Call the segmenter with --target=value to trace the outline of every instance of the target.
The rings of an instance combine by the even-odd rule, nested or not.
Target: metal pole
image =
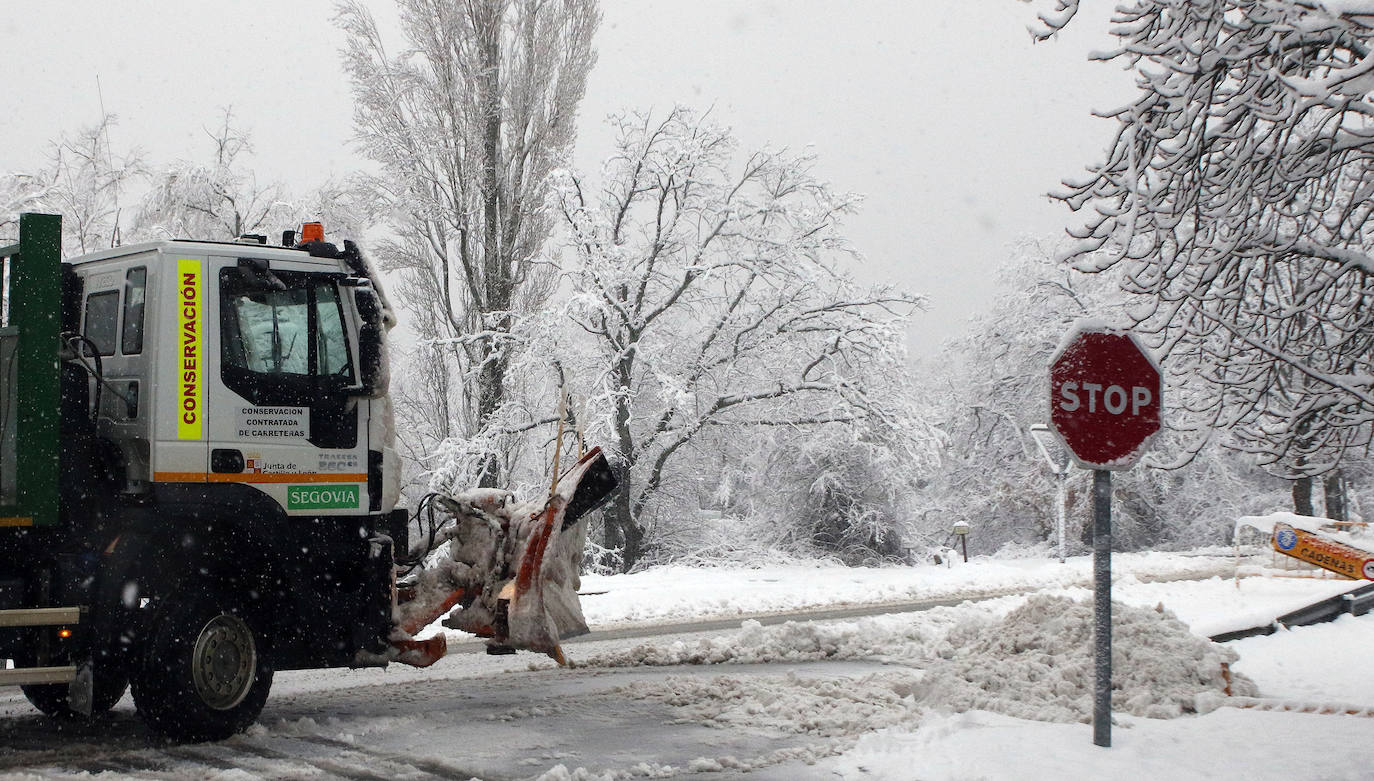
[[[1111,685],[1112,673],[1111,578],[1111,477],[1109,470],[1094,470],[1094,595],[1095,681],[1093,723],[1093,741],[1096,746],[1111,747]]]
[[[1063,564],[1066,560],[1066,543],[1065,538],[1066,514],[1067,466],[1063,470],[1056,472],[1057,492],[1057,529],[1059,562]]]

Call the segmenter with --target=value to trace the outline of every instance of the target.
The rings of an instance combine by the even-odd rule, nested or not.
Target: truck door
[[[81,378],[90,390],[85,400],[99,400],[99,435],[120,447],[128,479],[137,482],[149,481],[148,449],[138,444],[148,442],[151,416],[145,402],[149,388],[149,365],[145,352],[145,301],[151,269],[155,274],[156,253],[141,253],[137,255],[92,264],[84,276],[81,333],[85,340],[81,348],[89,364],[99,360],[101,380]],[[71,427],[69,414],[64,417],[64,426]],[[76,442],[66,439],[69,447],[79,447]]]
[[[289,270],[216,257],[212,267],[218,338],[219,377],[209,376],[211,396],[208,424],[210,482],[246,482],[271,495],[289,515],[357,515],[368,511],[366,404],[351,396],[357,385],[354,350],[356,326],[339,284],[343,274],[315,271]]]

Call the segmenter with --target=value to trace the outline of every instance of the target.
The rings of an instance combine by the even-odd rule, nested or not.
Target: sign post
[[[956,521],[952,528],[953,533],[961,540],[963,560],[966,564],[968,560],[967,551],[967,541],[970,530],[970,525],[965,521]]]
[[[1108,748],[1111,744],[1111,470],[1128,469],[1136,463],[1159,430],[1162,407],[1162,381],[1158,366],[1131,334],[1080,324],[1068,335],[1050,364],[1050,401],[1052,426],[1080,467],[1093,470],[1094,627],[1095,653],[1093,743]]]

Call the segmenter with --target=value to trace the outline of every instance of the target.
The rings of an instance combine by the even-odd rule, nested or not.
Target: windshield
[[[273,275],[284,287],[271,290],[260,280],[247,279],[236,269],[226,269],[221,276],[221,316],[223,369],[226,382],[236,392],[255,403],[300,403],[283,397],[310,391],[322,377],[348,385],[355,378],[336,280],[332,276],[284,272]]]

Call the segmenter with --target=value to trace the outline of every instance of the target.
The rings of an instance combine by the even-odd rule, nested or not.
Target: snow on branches
[[[749,430],[838,426],[831,436],[855,436],[862,430],[912,433],[900,446],[920,449],[932,439],[902,405],[879,391],[905,374],[903,323],[920,300],[891,288],[860,289],[839,270],[836,260],[854,252],[840,230],[841,219],[855,208],[857,197],[834,191],[816,178],[811,158],[765,148],[736,163],[736,142],[728,131],[681,107],[662,117],[631,113],[613,118],[619,140],[598,188],[579,176],[564,172],[557,184],[572,257],[566,264],[574,294],[569,309],[576,323],[592,338],[614,451],[629,468],[627,484],[607,511],[607,548],[624,547],[627,567],[642,554],[646,525],[676,473],[672,467],[699,437],[750,437]]]
[[[114,115],[105,113],[97,124],[81,128],[75,135],[64,135],[53,144],[49,156],[48,186],[41,200],[40,207],[63,216],[63,250],[70,254],[89,252],[119,245],[122,241],[124,197],[129,186],[145,174],[143,154],[136,149],[117,155],[109,139],[118,118]]]
[[[410,301],[418,334],[430,346],[415,369],[425,377],[412,388],[423,411],[416,423],[428,438],[484,436],[481,430],[495,424],[499,407],[517,395],[517,380],[506,376],[511,356],[503,339],[517,326],[508,313],[536,310],[550,294],[557,275],[539,256],[556,217],[547,207],[549,176],[569,158],[576,129],[575,115],[595,56],[591,40],[601,18],[595,0],[485,0],[460,4],[438,0],[398,0],[402,50],[391,56],[367,3],[342,2],[335,20],[347,38],[343,61],[353,83],[357,139],[363,152],[381,168],[366,184],[390,215],[395,239],[377,245],[383,266],[398,273],[397,296]],[[512,456],[508,450],[491,454],[482,470],[481,483],[490,487],[506,477],[500,462]],[[496,340],[460,340],[473,331],[498,335]]]
[[[254,173],[244,165],[243,157],[252,155],[250,134],[234,126],[232,110],[225,108],[217,129],[205,131],[213,147],[213,158],[206,163],[181,161],[160,172],[153,188],[144,199],[137,219],[136,232],[159,238],[193,238],[219,240],[232,240],[246,233],[269,233],[274,229],[299,223],[295,209],[288,203],[284,185],[276,183],[260,188]],[[330,228],[336,230],[341,226],[331,224]]]
[[[17,239],[19,216],[23,212],[36,210],[47,187],[41,176],[24,173],[10,173],[0,175],[0,244],[7,244]]]
[[[1289,474],[1320,474],[1338,465],[1350,448],[1367,448],[1374,423],[1374,164],[1373,8],[1367,3],[1296,0],[1135,0],[1119,6],[1114,19],[1118,48],[1095,57],[1125,62],[1136,70],[1139,93],[1133,102],[1106,115],[1118,123],[1107,157],[1057,196],[1085,219],[1069,232],[1080,242],[1070,257],[1086,272],[1114,271],[1125,291],[1134,295],[1136,329],[1161,347],[1169,373],[1192,381],[1171,403],[1183,428],[1194,430],[1199,448],[1215,430],[1231,430],[1242,447]]]

